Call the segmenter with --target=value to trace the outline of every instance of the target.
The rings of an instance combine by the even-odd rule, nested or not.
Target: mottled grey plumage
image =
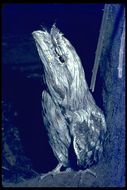
[[[32,33],[35,40],[39,55],[41,59],[44,66],[44,75],[48,90],[44,90],[42,93],[42,102],[44,122],[48,132],[49,137],[49,141],[55,155],[61,165],[61,166],[70,167],[71,157],[69,157],[69,148],[73,143],[73,147],[77,160],[77,166],[87,168],[99,160],[99,156],[100,157],[103,150],[103,143],[106,131],[106,125],[104,116],[102,112],[98,107],[95,102],[90,92],[86,81],[84,71],[80,59],[77,54],[74,48],[70,43],[56,27],[57,26],[53,25],[49,34],[46,30],[36,31]]]

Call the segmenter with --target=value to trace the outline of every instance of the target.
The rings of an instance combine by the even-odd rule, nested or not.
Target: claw
[[[59,163],[56,167],[56,168],[49,172],[45,174],[41,175],[39,181],[44,179],[46,177],[50,175],[54,176],[53,177],[57,174],[60,173],[60,170],[63,164],[61,163]]]
[[[66,168],[66,170],[64,171],[60,171],[60,170],[63,165],[62,163],[59,163],[56,168],[49,172],[45,174],[41,175],[39,181],[42,180],[46,177],[50,175],[52,175],[54,179],[54,176],[60,173],[68,173],[72,171],[74,171],[70,168]]]
[[[97,177],[96,173],[89,169],[86,169],[85,172],[87,172],[91,174],[95,177]]]
[[[82,185],[82,174],[88,173],[87,172],[91,174],[95,177],[97,177],[96,173],[89,169],[85,169],[87,170],[79,170],[78,172],[80,176],[79,180],[79,184],[78,187],[81,183]],[[76,172],[75,177],[77,174]]]

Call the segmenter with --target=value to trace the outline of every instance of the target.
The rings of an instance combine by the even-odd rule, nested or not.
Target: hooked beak
[[[38,31],[34,31],[32,34],[36,44],[39,55],[44,65],[47,63],[47,64],[51,64],[50,63],[54,58],[53,53],[52,55],[51,44],[51,40],[50,35],[47,31],[43,31],[39,30]]]

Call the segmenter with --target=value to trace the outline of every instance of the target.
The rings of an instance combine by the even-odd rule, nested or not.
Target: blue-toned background
[[[53,155],[52,151],[47,142],[47,138],[45,135],[44,129],[42,129],[41,102],[41,93],[43,89],[40,79],[28,78],[26,73],[20,72],[20,65],[24,65],[23,67],[32,64],[34,68],[35,63],[29,60],[34,60],[36,56],[40,65],[41,65],[38,54],[31,53],[33,48],[35,48],[35,44],[28,41],[24,36],[31,38],[31,33],[36,30],[41,29],[41,25],[49,30],[55,21],[56,25],[72,44],[75,48],[82,62],[89,87],[90,85],[92,71],[100,28],[101,21],[103,13],[104,4],[4,4],[2,8],[2,39],[3,51],[2,55],[3,57],[2,84],[3,100],[12,104],[19,116],[12,118],[15,122],[15,126],[19,128],[22,143],[24,147],[25,153],[32,161],[33,167],[37,172],[44,172],[50,170],[55,167],[57,162]],[[101,87],[101,81],[98,73],[95,91],[93,94],[98,106],[102,108]],[[14,72],[12,68],[16,66],[17,69]],[[28,49],[29,43],[33,44]],[[9,59],[5,59],[8,55]],[[27,59],[29,55],[30,59]]]
[[[32,31],[40,29],[41,25],[46,27],[49,31],[54,21],[58,27],[72,43],[81,58],[83,64],[86,69],[89,70],[89,73],[86,77],[89,84],[90,84],[91,74],[91,70],[93,66],[94,59],[97,43],[99,32],[102,16],[103,12],[104,4],[4,4],[2,11],[2,31],[3,35],[8,34],[8,35],[27,34],[31,35]]]

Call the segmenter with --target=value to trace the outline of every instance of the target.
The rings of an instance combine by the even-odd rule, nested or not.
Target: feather
[[[45,123],[45,126],[48,132],[49,137],[49,141],[55,155],[59,163],[66,167],[72,166],[74,164],[71,164],[74,157],[70,155],[76,155],[75,156],[77,167],[88,168],[93,164],[98,161],[103,151],[103,143],[107,129],[104,114],[96,104],[90,92],[85,78],[85,74],[79,57],[76,52],[74,48],[71,44],[56,27],[57,26],[53,25],[49,34],[47,31],[36,31],[32,33],[35,40],[38,52],[44,66],[45,70],[45,79],[47,86],[47,90],[44,90],[42,94],[42,101],[43,115]],[[73,150],[73,154],[69,152]]]

